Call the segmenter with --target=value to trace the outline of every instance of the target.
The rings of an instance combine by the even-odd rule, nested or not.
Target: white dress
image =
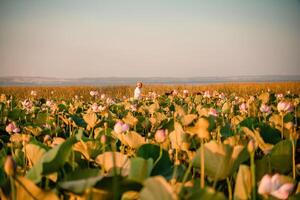
[[[137,100],[141,99],[141,88],[136,87],[134,91],[134,99],[138,99]]]

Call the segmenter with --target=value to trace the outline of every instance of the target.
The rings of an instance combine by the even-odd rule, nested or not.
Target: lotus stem
[[[182,183],[179,190],[179,194],[180,194],[186,181],[188,177],[189,173],[191,170],[193,163],[193,161],[190,161],[187,169],[185,172],[182,182]]]
[[[255,155],[255,151],[251,152],[250,153],[250,159],[251,175],[252,191],[252,200],[256,200],[256,184],[255,169],[255,158],[254,160]]]
[[[202,138],[201,139],[201,145],[200,149],[201,157],[200,155],[201,163],[201,178],[200,176],[201,180],[201,184],[200,185],[202,189],[203,189],[205,185],[204,178],[205,176],[204,163],[205,165],[204,160],[204,142]]]
[[[160,144],[160,149],[159,156],[155,161],[153,165],[153,169],[162,157],[163,151],[162,144]]]
[[[14,182],[13,176],[9,176],[10,182],[11,192],[11,196],[12,200],[16,200],[16,194]]]
[[[118,199],[119,191],[118,182],[117,171],[115,165],[116,167],[116,156],[115,158],[116,147],[114,143],[112,141],[111,145],[113,154],[112,153],[113,165],[113,186],[112,184],[113,188],[113,199]]]
[[[230,181],[228,177],[227,176],[226,180],[228,188],[229,198],[229,200],[232,200],[232,189]]]
[[[281,130],[282,128],[281,133],[281,139],[283,139],[283,137],[284,133],[283,135],[284,129],[284,115],[282,112],[281,117],[282,117],[281,124]]]
[[[295,144],[297,140],[291,139],[292,145],[292,154],[293,168],[293,178],[295,181],[296,177],[296,170],[295,155]]]
[[[175,179],[176,181],[177,171],[178,166],[177,168],[178,164],[177,166],[178,160],[178,150],[176,147],[175,152],[175,163],[174,161],[175,165],[174,163],[174,169],[172,177],[172,181],[173,180]]]

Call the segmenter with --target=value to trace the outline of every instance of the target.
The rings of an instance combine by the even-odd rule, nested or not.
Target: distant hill
[[[151,77],[147,78],[135,77],[126,77],[122,78],[118,77],[113,77],[85,78],[78,78],[74,79],[68,78],[62,78],[40,77],[20,77],[16,76],[4,77],[0,77],[0,86],[68,86],[72,85],[76,86],[81,85],[91,85],[95,86],[100,85],[122,85],[135,84],[139,80],[149,84],[206,84],[217,83],[240,82],[273,82],[296,81],[300,81],[300,75],[288,76],[277,76],[239,76],[217,77],[189,77],[185,78],[169,77]]]

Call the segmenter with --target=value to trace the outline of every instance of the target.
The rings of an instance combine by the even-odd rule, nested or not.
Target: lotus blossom
[[[172,93],[173,96],[177,96],[178,95],[178,91],[177,90],[173,90]]]
[[[218,115],[218,113],[216,109],[212,108],[210,108],[208,114],[209,115],[211,115],[217,117]]]
[[[99,112],[99,108],[97,104],[98,103],[94,103],[91,107],[94,113],[95,112]]]
[[[223,93],[222,93],[218,95],[219,99],[224,99],[225,98],[225,94]]]
[[[51,100],[47,100],[46,102],[46,106],[50,107],[55,103]]]
[[[210,91],[205,91],[203,97],[206,98],[211,98],[211,95]]]
[[[131,105],[130,108],[131,111],[137,111],[137,106],[135,105]]]
[[[278,94],[275,96],[279,99],[283,98],[285,96],[281,93],[279,94]]]
[[[107,139],[106,140],[106,135],[102,135],[100,139],[101,144],[105,144]]]
[[[265,104],[262,104],[260,108],[260,111],[263,113],[270,114],[271,112],[271,107]]]
[[[7,131],[5,132],[12,133],[19,133],[20,132],[20,128],[18,128],[14,122],[12,122],[7,125],[5,130]]]
[[[282,101],[278,103],[277,108],[279,112],[292,112],[294,108],[292,103],[286,101]]]
[[[31,93],[32,96],[37,96],[37,91],[32,90]]]
[[[283,181],[283,177],[281,175],[277,174],[271,176],[267,174],[261,179],[261,181],[258,189],[258,193],[262,195],[270,195],[279,199],[287,199],[290,193],[293,191],[294,185],[293,183],[286,182]]]
[[[241,113],[245,112],[246,113],[248,108],[246,103],[242,103],[239,107],[240,112],[243,112]]]
[[[102,100],[105,99],[106,95],[105,94],[101,94],[100,97]]]
[[[183,89],[183,94],[186,95],[190,92],[189,91],[185,89],[184,91]]]
[[[28,99],[27,99],[23,101],[22,104],[23,108],[27,110],[27,111],[31,110],[31,109],[33,105],[32,101],[31,101]]]
[[[90,95],[94,97],[98,95],[98,91],[90,91]]]
[[[162,143],[166,140],[167,134],[165,130],[161,129],[158,129],[160,130],[157,130],[154,137],[155,137],[156,142],[161,143]]]
[[[118,134],[123,133],[129,130],[129,125],[125,123],[121,122],[123,121],[119,121],[115,124],[114,128],[114,132],[116,132]]]
[[[115,104],[115,103],[111,98],[107,98],[106,100],[106,104],[111,105],[111,104]]]

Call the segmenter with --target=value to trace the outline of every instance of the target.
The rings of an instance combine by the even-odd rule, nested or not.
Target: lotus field
[[[37,90],[28,92],[26,97],[21,97],[16,94],[2,93],[0,100],[0,199],[35,199],[68,199],[72,200],[91,199],[132,199],[161,200],[186,199],[210,199],[214,200],[233,199],[300,199],[300,145],[298,141],[300,117],[299,92],[278,92],[273,89],[241,94],[207,89],[196,93],[186,89],[175,90],[171,93],[146,92],[142,100],[135,100],[129,97],[115,97],[96,90],[85,90],[86,98],[75,96],[64,98],[45,96]]]

